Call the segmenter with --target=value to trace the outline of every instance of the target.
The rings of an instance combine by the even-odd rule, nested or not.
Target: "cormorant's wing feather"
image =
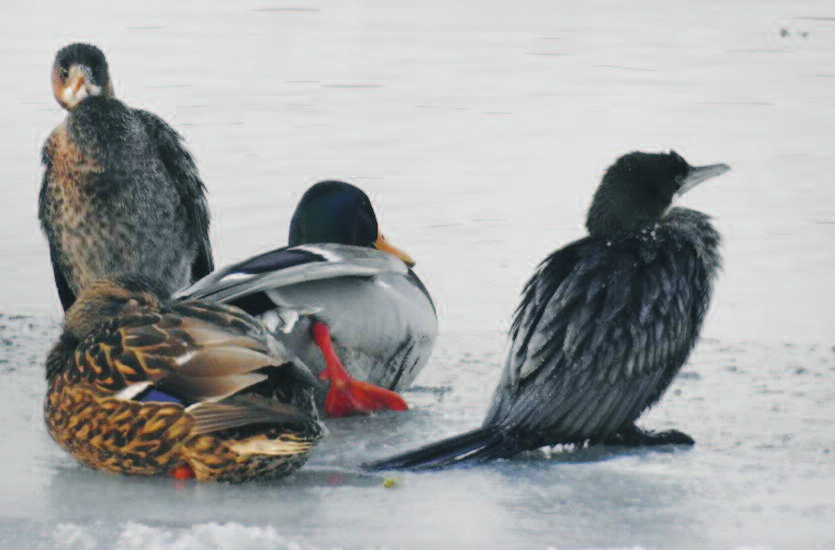
[[[146,130],[158,147],[158,152],[168,173],[175,184],[182,202],[179,214],[188,220],[186,226],[193,229],[192,238],[197,254],[192,266],[191,281],[199,279],[214,271],[214,265],[211,244],[209,238],[209,213],[206,197],[206,189],[200,177],[195,161],[183,143],[182,136],[158,116],[150,112],[134,108],[135,113],[145,126]]]
[[[578,259],[577,251],[584,241],[579,241],[555,252],[543,261],[526,284],[522,294],[522,298],[514,316],[510,332],[510,346],[508,350],[508,361],[504,373],[508,379],[503,382],[508,385],[516,385],[519,380],[539,370],[543,359],[549,358],[552,353],[547,353],[547,347],[559,348],[547,345],[553,338],[558,338],[565,333],[567,319],[560,314],[566,304],[556,304],[555,295],[571,273]]]
[[[467,432],[423,446],[417,449],[379,460],[362,464],[363,469],[373,471],[407,469],[423,469],[438,468],[454,464],[472,461],[480,461],[511,456],[520,450],[515,444],[515,440],[509,437],[497,426],[489,426]]]
[[[53,141],[51,136],[46,141],[42,149],[42,163],[45,167],[39,194],[39,210],[38,214],[42,229],[46,235],[49,243],[50,256],[56,287],[63,310],[67,311],[76,299],[75,293],[70,288],[64,273],[64,268],[60,253],[53,245],[55,240],[46,221],[48,217],[47,211],[49,182],[52,171],[52,147]]]
[[[686,245],[661,230],[654,237],[627,235],[603,239],[586,238],[561,249],[544,261],[526,286],[511,329],[511,340],[504,372],[484,425],[511,424],[535,434],[548,433],[567,442],[608,437],[624,424],[632,421],[659,397],[683,363],[695,341],[697,327],[701,322],[700,304],[708,290],[704,275],[688,269],[697,264],[678,261]]]
[[[57,252],[50,245],[50,254],[56,288],[64,311],[66,311],[72,306],[76,299],[76,295],[70,288],[64,273],[63,264],[58,256]]]

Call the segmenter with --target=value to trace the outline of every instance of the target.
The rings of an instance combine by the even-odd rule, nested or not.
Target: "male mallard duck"
[[[526,285],[510,330],[510,344],[503,374],[481,428],[413,451],[366,465],[370,470],[440,466],[460,461],[503,458],[548,445],[589,442],[628,445],[693,444],[693,438],[676,430],[656,434],[639,429],[634,423],[645,410],[659,400],[688,357],[696,341],[710,302],[713,282],[720,267],[719,235],[703,212],[670,207],[673,201],[698,183],[729,171],[725,163],[694,168],[676,153],[654,154],[635,152],[619,158],[607,171],[595,194],[585,223],[590,235],[561,248],[546,258]]]
[[[234,304],[256,316],[276,331],[277,336],[323,379],[330,379],[329,391],[324,399],[324,412],[331,417],[370,412],[384,408],[403,410],[407,408],[405,401],[393,392],[412,383],[429,358],[437,335],[437,318],[433,302],[427,290],[411,268],[413,260],[387,242],[379,232],[376,216],[367,195],[354,185],[337,181],[324,181],[313,185],[303,196],[291,220],[288,247],[274,250],[220,270],[176,294]],[[296,321],[295,314],[300,310],[315,314]],[[331,334],[336,352],[330,350]]]
[[[318,420],[314,399],[316,381],[311,372],[270,335],[260,323],[235,307],[196,300],[167,301],[165,289],[141,277],[121,276],[89,284],[65,316],[63,333],[47,358],[48,391],[45,402],[45,417],[49,434],[78,461],[93,468],[121,474],[154,475],[170,473],[178,477],[235,482],[282,477],[300,467],[326,432]]]
[[[54,130],[44,144],[42,156],[45,169],[40,193],[39,217],[49,245],[56,285],[64,311],[71,306],[79,292],[96,280],[112,273],[127,272],[145,275],[160,281],[169,293],[211,272],[214,266],[208,234],[209,218],[204,187],[192,157],[182,143],[181,136],[160,118],[150,112],[131,108],[115,98],[106,60],[99,48],[86,44],[72,44],[58,51],[52,70],[52,84],[55,98],[69,112],[64,122]]]

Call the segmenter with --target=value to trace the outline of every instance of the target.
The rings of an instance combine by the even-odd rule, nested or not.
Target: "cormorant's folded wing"
[[[180,213],[187,221],[186,226],[192,229],[191,237],[197,250],[197,255],[192,265],[191,279],[196,280],[210,274],[214,269],[214,265],[211,244],[209,238],[209,212],[207,203],[205,186],[200,178],[196,164],[191,154],[184,145],[182,136],[177,132],[160,117],[150,112],[134,108],[134,112],[139,118],[157,146],[157,151],[169,175],[177,188],[182,203]]]
[[[484,425],[506,423],[525,428],[531,433],[556,433],[566,442],[606,439],[659,398],[683,363],[695,341],[700,302],[697,296],[700,277],[694,249],[661,232],[650,241],[635,236],[583,239],[556,252],[542,263],[526,286],[511,329],[511,339],[504,372]]]

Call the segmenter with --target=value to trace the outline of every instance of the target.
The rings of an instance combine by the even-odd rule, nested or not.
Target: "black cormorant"
[[[411,267],[415,263],[408,255],[390,245],[380,234],[376,216],[368,196],[356,186],[341,181],[324,181],[313,185],[302,197],[291,220],[288,247],[267,252],[218,271],[180,292],[176,296],[205,298],[233,304],[260,318],[291,350],[324,379],[330,379],[327,396],[323,390],[320,396],[325,414],[332,417],[369,412],[383,408],[404,410],[407,403],[392,392],[409,386],[429,359],[437,334],[437,319],[434,304],[426,288]],[[331,351],[329,334],[332,334],[335,351]],[[296,317],[299,310],[313,314]]]
[[[607,171],[594,196],[585,222],[590,235],[556,251],[542,262],[525,287],[510,330],[510,340],[503,373],[481,428],[397,456],[364,465],[373,470],[445,466],[454,462],[510,457],[520,452],[554,444],[610,443],[627,445],[692,444],[694,439],[676,430],[660,433],[645,432],[634,424],[641,414],[661,397],[686,360],[695,343],[709,305],[713,281],[720,267],[719,236],[707,215],[686,208],[669,208],[674,200],[700,182],[730,170],[724,163],[694,168],[675,152],[660,154],[633,152],[618,159]]]
[[[43,146],[42,161],[45,167],[39,201],[39,218],[48,242],[57,290],[64,310],[70,307],[81,290],[96,280],[113,273],[128,272],[154,278],[170,293],[211,272],[214,264],[208,235],[209,217],[204,188],[194,161],[182,142],[182,137],[159,117],[149,112],[131,108],[115,98],[105,55],[95,46],[77,43],[66,46],[57,53],[52,70],[52,85],[55,98],[69,112],[64,122],[53,131]]]

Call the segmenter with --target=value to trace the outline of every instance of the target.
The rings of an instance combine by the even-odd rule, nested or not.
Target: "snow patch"
[[[58,525],[53,536],[57,549],[66,550],[103,550],[107,549],[134,550],[272,550],[280,549],[293,550],[302,550],[313,547],[288,539],[281,535],[272,527],[247,526],[237,523],[213,523],[201,524],[185,529],[175,529],[151,526],[134,522],[128,522],[119,525],[116,533],[109,533],[105,526],[84,526],[70,523]]]

